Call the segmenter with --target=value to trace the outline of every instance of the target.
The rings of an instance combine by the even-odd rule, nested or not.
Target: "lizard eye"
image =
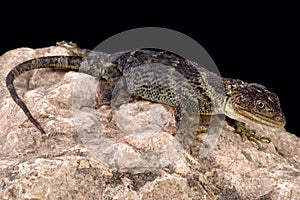
[[[256,103],[256,108],[260,110],[265,108],[265,104],[261,101],[259,99]]]

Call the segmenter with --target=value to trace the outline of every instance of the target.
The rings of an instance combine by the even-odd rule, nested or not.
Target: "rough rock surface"
[[[207,155],[198,156],[201,150],[196,148],[189,151],[184,151],[173,136],[176,132],[172,108],[145,101],[135,101],[121,106],[113,115],[109,106],[96,107],[98,99],[95,90],[100,87],[97,78],[73,72],[60,72],[46,69],[27,72],[16,79],[15,84],[18,93],[24,100],[35,117],[50,135],[48,139],[42,138],[40,133],[29,121],[21,109],[14,103],[5,87],[5,78],[10,69],[22,62],[35,57],[68,54],[62,47],[51,47],[39,49],[22,48],[10,51],[0,57],[0,78],[1,82],[0,93],[0,169],[0,199],[300,199],[300,139],[282,129],[277,130],[259,125],[253,127],[257,133],[272,138],[272,143],[262,143],[259,148],[248,141],[242,141],[239,135],[235,134],[232,128],[226,122],[217,141]]]

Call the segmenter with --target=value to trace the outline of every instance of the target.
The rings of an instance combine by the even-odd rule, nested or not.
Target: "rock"
[[[144,101],[134,101],[123,105],[112,114],[111,108],[105,105],[97,108],[97,89],[100,83],[96,78],[74,72],[62,72],[46,69],[30,71],[18,77],[15,82],[18,94],[23,98],[33,115],[50,135],[48,139],[42,138],[40,133],[29,121],[23,112],[12,100],[5,86],[5,77],[12,68],[22,62],[37,57],[55,55],[68,55],[62,47],[52,47],[39,49],[22,48],[10,51],[0,57],[0,75],[1,81],[0,94],[0,131],[0,199],[300,199],[300,139],[283,129],[274,129],[259,125],[253,125],[257,133],[272,138],[272,143],[261,143],[259,148],[250,142],[241,140],[240,136],[234,133],[232,127],[225,123],[214,143],[207,134],[198,136],[204,141],[195,142],[193,148],[184,151],[174,136],[176,132],[173,109],[165,105]]]

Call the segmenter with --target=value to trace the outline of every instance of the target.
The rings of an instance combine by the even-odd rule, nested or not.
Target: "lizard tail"
[[[6,86],[12,98],[15,102],[24,112],[30,121],[40,130],[42,134],[46,134],[46,133],[39,123],[34,119],[26,105],[23,101],[18,95],[14,86],[13,83],[16,78],[17,77],[24,72],[35,69],[46,68],[50,68],[58,70],[73,71],[78,71],[80,67],[80,65],[83,60],[83,58],[79,56],[52,56],[50,57],[43,57],[30,60],[22,63],[11,70],[8,74],[6,78]]]

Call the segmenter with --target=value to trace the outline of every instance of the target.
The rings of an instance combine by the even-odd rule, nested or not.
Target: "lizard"
[[[53,56],[39,57],[24,62],[16,66],[7,74],[6,81],[6,86],[12,98],[15,102],[24,112],[29,119],[43,135],[47,134],[38,121],[34,118],[24,102],[18,95],[13,83],[16,78],[21,74],[27,71],[44,68],[51,68],[55,70],[74,71],[83,73],[106,80],[111,86],[111,105],[116,108],[132,97],[138,97],[143,99],[165,104],[174,107],[176,124],[179,132],[184,134],[184,137],[189,138],[193,135],[191,132],[197,130],[189,128],[196,126],[188,119],[192,116],[209,115],[216,115],[220,114],[225,115],[234,126],[237,133],[241,135],[242,139],[247,139],[256,143],[260,141],[271,142],[269,138],[256,135],[254,131],[247,128],[245,124],[252,123],[256,123],[276,128],[284,127],[286,122],[285,116],[281,108],[279,98],[276,94],[269,91],[265,86],[255,83],[249,83],[238,79],[226,78],[220,76],[208,70],[194,62],[188,60],[172,52],[166,50],[151,48],[145,48],[115,53],[111,54],[79,48],[75,43],[68,43],[64,41],[56,44],[65,48],[70,51],[71,55],[67,56]]]

